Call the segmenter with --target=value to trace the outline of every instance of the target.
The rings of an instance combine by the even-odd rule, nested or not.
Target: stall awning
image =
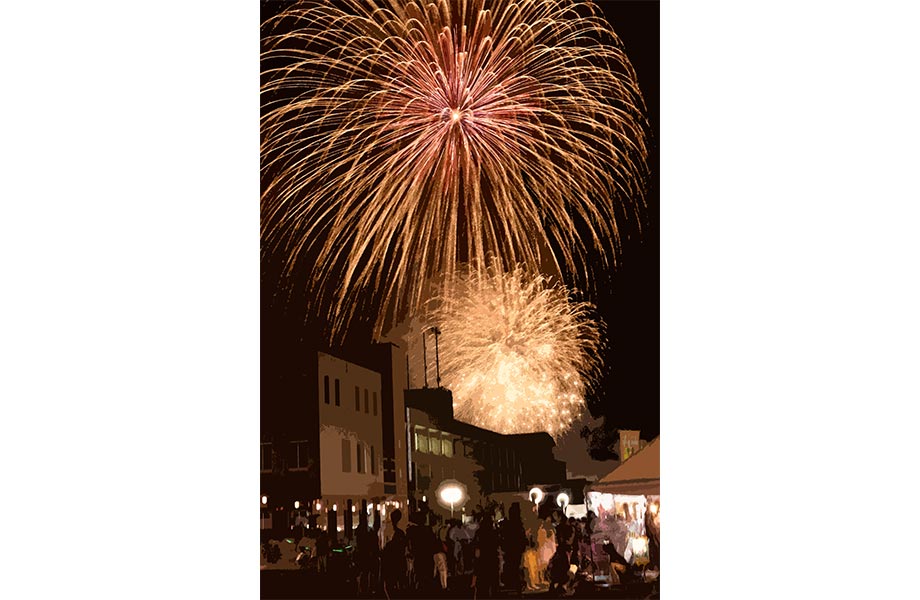
[[[607,493],[637,495],[660,495],[660,465],[659,436],[641,450],[597,482],[590,486],[590,490]]]

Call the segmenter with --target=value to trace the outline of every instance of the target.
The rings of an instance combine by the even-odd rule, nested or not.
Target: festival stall
[[[587,499],[589,510],[598,515],[597,523],[594,529],[594,542],[597,547],[607,543],[613,545],[617,554],[631,565],[643,567],[652,562],[656,568],[658,560],[657,551],[659,536],[660,480],[660,461],[659,438],[655,438],[651,443],[588,488]]]

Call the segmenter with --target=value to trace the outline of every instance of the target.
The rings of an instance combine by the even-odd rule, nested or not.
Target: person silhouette
[[[390,517],[392,532],[389,540],[384,547],[382,568],[384,584],[384,591],[388,599],[395,592],[400,592],[406,588],[407,563],[406,559],[407,541],[406,533],[398,526],[403,514],[398,508],[391,512]]]
[[[499,566],[499,540],[489,513],[485,513],[476,532],[473,543],[475,549],[474,578],[473,584],[479,597],[488,598],[492,597],[498,592]]]
[[[424,515],[420,512],[414,512],[410,517],[411,526],[407,529],[406,536],[408,540],[409,551],[413,561],[413,570],[415,577],[416,588],[422,592],[431,592],[434,576],[434,555],[437,551],[436,538],[431,528],[424,524]]]
[[[369,526],[366,513],[362,511],[359,517],[358,527],[356,533],[355,565],[357,572],[359,594],[370,594],[374,583],[374,576],[377,571],[379,548],[377,536]]]
[[[528,540],[522,523],[520,506],[519,502],[512,503],[508,512],[508,518],[503,521],[501,525],[500,545],[504,556],[504,563],[503,576],[505,585],[515,594],[520,594],[522,585],[521,578],[521,563],[523,554],[528,545]]]

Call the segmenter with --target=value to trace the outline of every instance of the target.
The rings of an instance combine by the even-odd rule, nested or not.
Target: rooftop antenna
[[[439,366],[439,356],[438,341],[438,337],[441,333],[437,327],[432,327],[435,338],[436,354],[436,375],[437,387],[441,389],[441,382]]]
[[[424,366],[423,370],[424,374],[424,388],[428,389],[427,370],[427,357],[426,340],[426,336],[427,330],[422,333],[423,349],[423,360]]]

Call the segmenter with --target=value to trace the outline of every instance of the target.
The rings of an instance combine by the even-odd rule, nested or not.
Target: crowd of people
[[[350,585],[359,597],[426,597],[453,596],[487,598],[499,595],[518,595],[528,590],[560,595],[572,590],[578,572],[590,572],[595,566],[596,544],[591,540],[595,518],[591,513],[579,519],[567,517],[558,509],[538,520],[535,516],[528,520],[530,527],[525,527],[519,502],[514,502],[506,511],[504,505],[477,506],[472,512],[472,520],[443,519],[423,503],[404,520],[403,512],[397,508],[371,527],[363,513],[350,541],[343,541],[323,530],[309,551],[305,544],[297,561],[302,567],[314,570],[327,585]],[[612,564],[627,564],[611,544],[604,544],[602,551]]]

